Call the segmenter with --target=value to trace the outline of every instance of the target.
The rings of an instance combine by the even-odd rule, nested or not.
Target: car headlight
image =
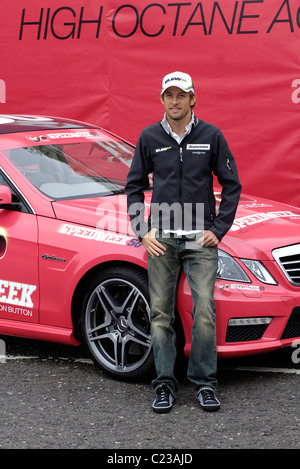
[[[254,260],[245,259],[241,259],[241,260],[245,265],[258,280],[264,283],[269,284],[277,285],[277,283],[268,271],[260,261]]]
[[[249,278],[239,264],[235,261],[233,257],[221,250],[218,250],[218,265],[217,278],[220,279],[251,283]]]

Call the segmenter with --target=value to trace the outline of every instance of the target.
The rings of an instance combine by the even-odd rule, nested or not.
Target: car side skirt
[[[74,338],[72,329],[62,328],[51,326],[21,322],[16,322],[4,319],[0,319],[0,334],[3,335],[19,337],[32,339],[44,341],[48,341],[66,344],[67,345],[73,345],[75,346],[81,344]]]

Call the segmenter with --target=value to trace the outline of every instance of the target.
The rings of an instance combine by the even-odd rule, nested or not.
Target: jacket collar
[[[165,112],[164,117],[160,122],[160,123],[165,132],[173,137],[179,144],[183,139],[183,138],[191,132],[193,128],[197,126],[199,121],[198,120],[195,115],[193,111],[192,112],[192,117],[190,122],[189,123],[186,127],[186,132],[180,137],[179,137],[173,132],[171,127],[166,117],[166,113]]]

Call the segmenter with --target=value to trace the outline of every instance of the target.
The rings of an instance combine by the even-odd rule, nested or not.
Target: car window
[[[31,209],[23,198],[22,196],[8,179],[2,171],[1,169],[0,171],[0,185],[4,185],[9,187],[12,193],[12,200],[13,204],[10,208],[6,207],[6,209],[8,209],[22,212],[27,213],[32,213]]]
[[[87,141],[76,143],[69,143],[32,146],[2,151],[9,159],[30,182],[44,194],[55,200],[71,198],[112,195],[124,191],[127,176],[133,155],[134,148],[120,141],[107,141]]]

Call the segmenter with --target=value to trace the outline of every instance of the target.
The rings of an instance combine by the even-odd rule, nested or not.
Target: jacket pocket
[[[215,199],[212,191],[208,185],[207,188],[207,210],[205,210],[205,214],[207,218],[207,221],[213,221],[215,217]]]
[[[226,165],[227,169],[232,173],[230,174],[233,174],[233,170],[232,168],[231,161],[233,161],[233,157],[231,153],[232,152],[227,151],[225,153],[224,151],[226,161]]]

